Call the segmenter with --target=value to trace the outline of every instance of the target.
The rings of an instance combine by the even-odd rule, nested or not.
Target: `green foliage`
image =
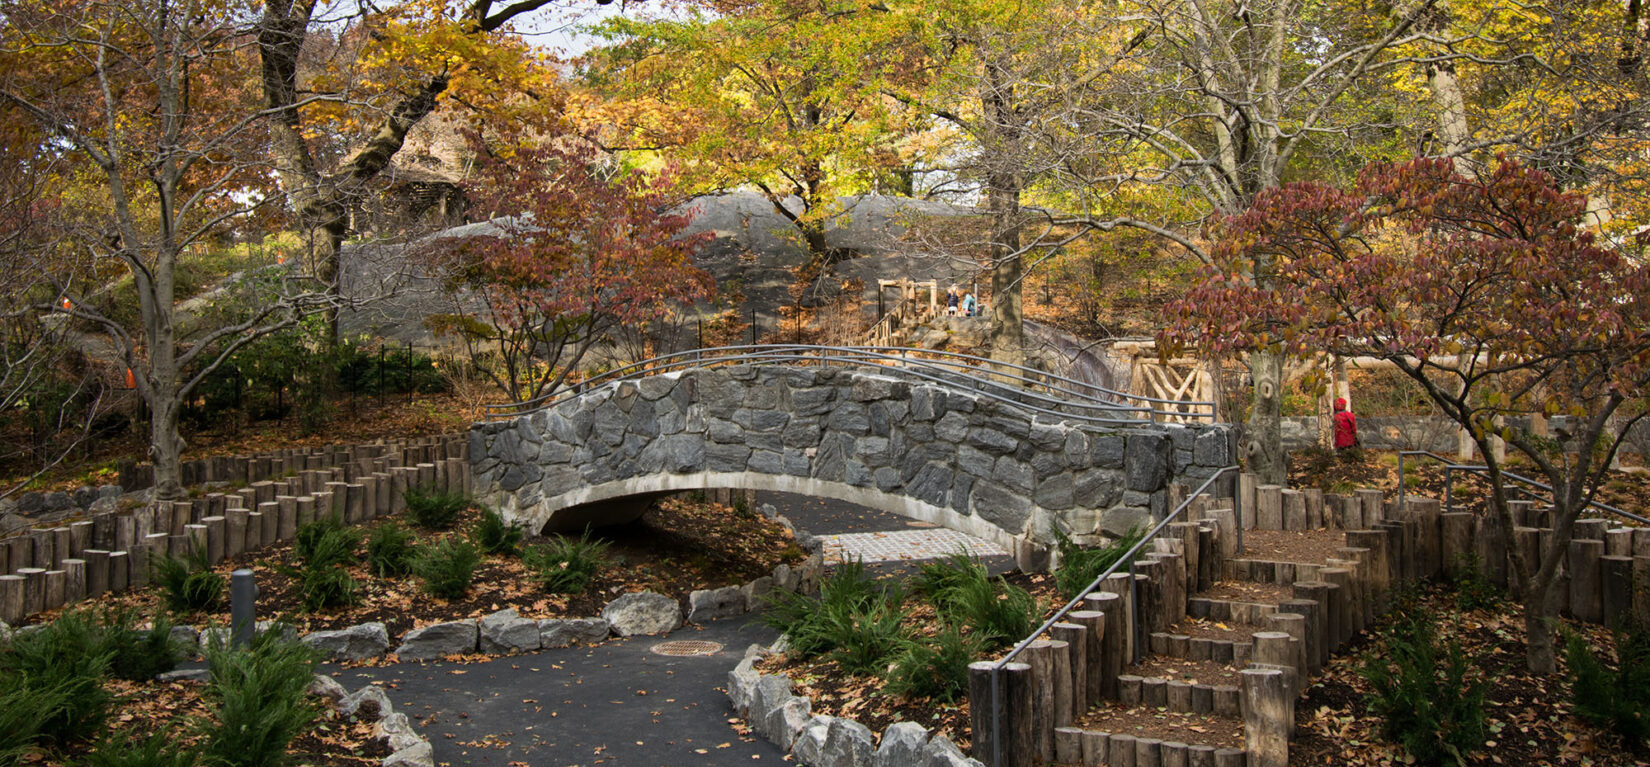
[[[280,631],[272,630],[256,636],[247,647],[211,647],[206,650],[212,674],[204,693],[216,723],[204,726],[204,755],[206,763],[228,767],[270,767],[287,763],[286,750],[292,739],[307,729],[320,712],[319,705],[305,694],[314,674],[315,654],[301,643],[285,641]]]
[[[939,559],[923,563],[918,566],[918,572],[912,582],[912,591],[932,601],[938,602],[968,581],[978,577],[974,571],[980,568],[978,561],[964,550],[960,549]]]
[[[133,612],[124,609],[106,613],[100,639],[104,649],[110,652],[109,675],[131,681],[145,681],[174,668],[177,662],[179,649],[171,637],[172,621],[163,615],[157,616],[148,629],[135,628]]]
[[[507,556],[515,556],[524,533],[519,525],[507,523],[499,512],[489,508],[483,510],[482,515],[472,526],[469,532],[470,539],[483,553]]]
[[[955,702],[966,694],[968,679],[967,666],[985,652],[984,638],[976,634],[963,634],[959,626],[947,626],[932,640],[912,643],[896,658],[886,691],[892,694],[912,698],[920,698],[943,703]]]
[[[369,569],[380,577],[398,577],[410,574],[415,551],[413,544],[415,535],[395,521],[389,521],[376,528],[367,540],[367,558]]]
[[[764,622],[785,632],[792,647],[805,658],[824,656],[836,661],[849,673],[868,673],[882,670],[892,657],[905,649],[910,638],[902,624],[904,595],[897,586],[884,586],[871,581],[858,560],[842,565],[822,582],[819,597],[781,591],[770,599],[770,609],[761,616]]]
[[[441,491],[427,492],[410,487],[405,494],[408,516],[414,525],[429,530],[446,530],[452,526],[461,512],[469,506],[469,500],[460,492],[445,492]]]
[[[1396,620],[1385,632],[1383,653],[1379,647],[1365,656],[1361,672],[1373,689],[1366,699],[1370,712],[1381,719],[1383,736],[1401,745],[1417,765],[1466,765],[1468,756],[1485,742],[1484,681],[1466,679],[1471,663],[1457,642],[1441,643],[1437,636],[1435,618],[1410,600],[1393,610]]]
[[[444,537],[433,545],[422,547],[413,561],[412,570],[423,582],[425,589],[432,594],[450,600],[460,599],[466,595],[470,587],[475,569],[480,561],[480,555],[475,546],[462,538]]]
[[[83,613],[71,610],[40,630],[14,636],[10,650],[0,655],[0,678],[12,678],[6,683],[26,692],[26,709],[36,720],[35,728],[39,738],[55,743],[73,742],[94,736],[103,724],[114,696],[103,685],[113,652],[105,646],[99,631]]]
[[[195,767],[200,764],[200,756],[194,749],[177,747],[176,734],[162,731],[141,740],[134,737],[119,739],[107,738],[99,743],[87,756],[86,767]]]
[[[21,763],[22,758],[31,748],[40,735],[41,727],[48,715],[65,707],[69,693],[62,689],[47,689],[28,683],[20,673],[4,669],[0,674],[0,767],[12,767]]]
[[[302,608],[311,612],[330,607],[354,604],[357,598],[357,585],[345,566],[355,560],[355,549],[361,538],[359,531],[346,527],[336,514],[299,527],[293,549],[300,563],[298,567],[283,566],[279,570],[296,580]]]
[[[211,570],[204,547],[197,546],[182,558],[161,554],[152,563],[152,580],[160,586],[169,609],[177,613],[186,614],[215,610],[219,605],[227,579]]]
[[[1480,557],[1474,552],[1468,552],[1457,556],[1456,574],[1452,580],[1457,606],[1463,610],[1474,610],[1492,607],[1499,603],[1501,598],[1500,592],[1486,574]]]
[[[1131,529],[1120,538],[1103,547],[1097,548],[1085,548],[1076,544],[1061,530],[1055,529],[1060,566],[1055,575],[1056,587],[1064,599],[1072,599],[1121,558],[1144,538],[1145,530],[1137,526]]]
[[[1572,678],[1571,693],[1577,716],[1596,726],[1614,731],[1633,750],[1642,752],[1650,741],[1650,627],[1640,620],[1635,619],[1616,632],[1616,666],[1612,669],[1592,650],[1581,636],[1565,632],[1565,654]]]
[[[937,603],[942,618],[951,624],[971,627],[989,650],[1005,647],[1029,635],[1042,611],[1042,605],[1026,591],[1009,583],[1004,578],[986,579],[981,567],[981,578],[968,581]]]
[[[563,537],[555,539],[543,545],[530,548],[522,552],[522,559],[534,578],[548,593],[582,594],[604,563],[609,543],[602,541],[592,540],[588,529],[577,539]]]

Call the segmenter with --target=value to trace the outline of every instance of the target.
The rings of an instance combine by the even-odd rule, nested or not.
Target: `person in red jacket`
[[[1355,415],[1348,410],[1346,400],[1338,397],[1334,402],[1334,414],[1333,418],[1334,432],[1334,446],[1337,451],[1341,451],[1360,446]]]

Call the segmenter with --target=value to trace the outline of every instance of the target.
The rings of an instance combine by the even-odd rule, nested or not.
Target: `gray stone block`
[[[383,655],[389,649],[389,638],[385,624],[378,622],[370,622],[349,627],[341,630],[313,632],[300,638],[302,643],[323,653],[326,659],[333,661],[359,661]]]
[[[763,729],[762,734],[785,751],[790,751],[801,731],[812,721],[811,700],[800,696],[792,696],[780,705],[770,710],[762,723]]]
[[[827,764],[821,760],[830,724],[836,718],[816,714],[811,721],[798,735],[792,747],[791,754],[797,762],[805,767],[820,767]]]
[[[337,681],[329,676],[321,674],[315,674],[306,690],[307,695],[323,698],[334,705],[348,695],[348,691]]]
[[[352,717],[374,721],[394,713],[394,708],[386,693],[378,685],[370,684],[342,698],[337,705],[338,712],[345,717]]]
[[[923,748],[923,767],[983,767],[979,762],[968,757],[947,737],[942,734],[933,736]]]
[[[577,619],[542,619],[537,623],[541,648],[554,648],[570,646],[575,643],[592,644],[604,641],[610,634],[610,628],[606,620],[599,618],[581,618]]]
[[[385,758],[380,767],[436,767],[433,750],[429,742],[423,742],[409,748],[396,752]]]
[[[602,616],[611,627],[614,633],[620,636],[648,635],[666,633],[682,625],[682,612],[676,600],[664,595],[651,592],[634,592],[620,596],[604,608]]]
[[[373,739],[384,742],[388,749],[393,753],[412,748],[427,741],[416,733],[406,715],[401,713],[393,713],[380,719],[373,727]]]
[[[497,611],[479,620],[479,648],[481,652],[496,655],[535,651],[541,648],[541,634],[537,621],[519,616],[514,608]]]
[[[884,732],[875,755],[875,767],[923,767],[924,747],[928,744],[929,732],[920,725],[912,722],[899,722],[889,726]]]
[[[405,634],[401,646],[395,651],[400,660],[431,660],[452,654],[474,653],[478,648],[479,630],[475,621],[467,620],[435,624],[412,630]]]
[[[762,656],[763,648],[758,644],[752,644],[747,649],[743,658],[729,674],[727,690],[734,710],[742,717],[748,718],[754,695],[755,688],[761,676],[754,668],[755,661]]]
[[[743,586],[729,586],[721,588],[695,591],[690,593],[688,620],[695,623],[701,623],[711,620],[742,615],[747,609],[746,595]]]
[[[1163,435],[1138,433],[1129,436],[1127,440],[1126,476],[1128,489],[1143,492],[1151,492],[1161,488],[1171,469],[1173,458],[1171,441]]]
[[[821,763],[835,767],[873,767],[874,755],[874,735],[869,729],[854,720],[843,718],[836,718],[830,723],[821,753]]]

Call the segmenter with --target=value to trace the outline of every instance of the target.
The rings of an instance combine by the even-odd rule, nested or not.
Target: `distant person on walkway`
[[[1347,451],[1361,446],[1358,436],[1356,418],[1354,414],[1348,410],[1347,403],[1344,398],[1337,398],[1334,402],[1334,414],[1333,418],[1334,434],[1334,446],[1337,451]]]
[[[970,292],[963,297],[961,305],[963,316],[971,317],[975,316],[977,309],[977,298]]]
[[[955,284],[949,288],[946,299],[946,314],[949,316],[958,316],[961,299],[960,291]]]

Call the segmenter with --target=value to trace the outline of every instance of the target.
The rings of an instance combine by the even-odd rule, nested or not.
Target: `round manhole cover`
[[[655,645],[650,649],[656,654],[675,657],[698,656],[706,656],[715,654],[723,649],[723,645],[715,642],[696,640],[676,640],[663,642]]]

